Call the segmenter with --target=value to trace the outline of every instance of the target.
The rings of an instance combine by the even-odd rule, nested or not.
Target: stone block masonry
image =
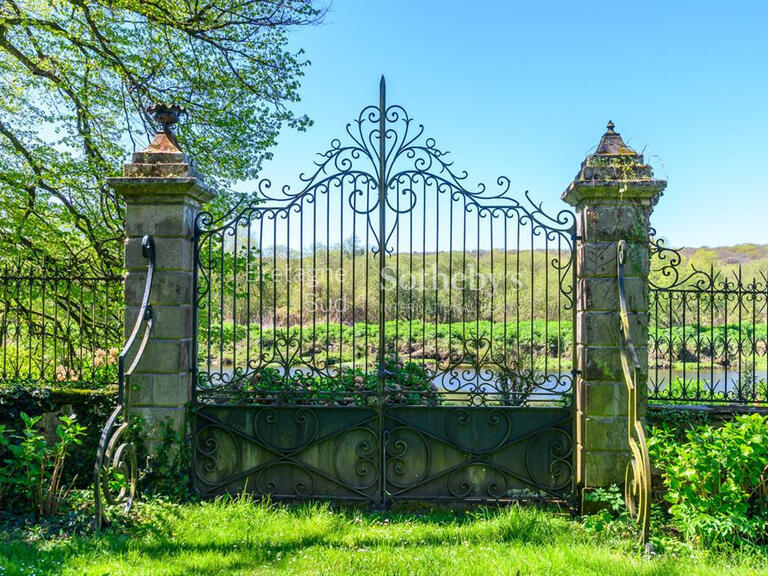
[[[170,425],[178,435],[184,434],[187,408],[191,397],[194,355],[194,293],[194,222],[202,204],[212,199],[214,195],[201,181],[192,163],[181,151],[168,126],[158,132],[148,149],[133,154],[132,162],[124,166],[123,177],[109,179],[108,183],[126,202],[125,240],[125,325],[126,335],[133,327],[141,302],[147,273],[146,262],[141,253],[142,236],[153,235],[156,254],[155,274],[150,302],[153,308],[154,324],[151,337],[141,361],[127,383],[127,406],[132,417],[139,418],[150,444],[159,440],[165,426]]]
[[[610,123],[596,151],[585,159],[578,174],[562,195],[563,200],[576,208],[576,274],[577,278],[575,407],[576,411],[576,483],[581,492],[613,484],[622,485],[629,455],[628,436],[628,397],[621,364],[618,284],[617,271],[617,247],[620,240],[628,242],[628,260],[625,266],[625,284],[631,331],[641,362],[639,381],[643,386],[641,397],[641,415],[644,414],[646,391],[644,383],[647,369],[649,243],[649,215],[666,185],[666,181],[654,179],[651,167],[645,164],[643,156],[628,147]]]

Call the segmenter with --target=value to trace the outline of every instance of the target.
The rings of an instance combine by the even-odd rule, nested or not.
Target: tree
[[[299,101],[299,80],[307,64],[302,51],[288,50],[286,33],[289,28],[318,22],[324,13],[308,0],[1,0],[0,5],[0,258],[20,248],[56,258],[93,256],[111,271],[121,268],[123,208],[119,198],[104,183],[106,177],[118,174],[127,148],[142,149],[156,129],[145,108],[152,102],[173,102],[184,106],[190,114],[178,128],[179,143],[196,161],[207,182],[224,191],[233,181],[254,178],[284,124],[303,131],[310,123],[309,118],[292,114],[290,105]]]

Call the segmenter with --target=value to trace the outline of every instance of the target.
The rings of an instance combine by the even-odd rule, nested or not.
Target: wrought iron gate
[[[515,199],[508,178],[498,178],[495,192],[480,184],[473,188],[401,106],[387,104],[383,77],[379,105],[366,107],[346,129],[346,140],[334,140],[296,192],[261,181],[253,198],[247,197],[220,219],[204,212],[196,221],[196,384],[194,392],[194,485],[204,496],[245,490],[275,498],[314,497],[364,501],[379,505],[400,500],[459,500],[492,501],[526,498],[567,499],[573,494],[572,380],[574,292],[573,214],[567,210],[550,217],[526,194]]]

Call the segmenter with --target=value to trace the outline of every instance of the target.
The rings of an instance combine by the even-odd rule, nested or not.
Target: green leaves
[[[122,203],[104,184],[105,177],[118,175],[127,149],[142,149],[155,129],[144,108],[155,101],[175,102],[187,108],[190,117],[177,128],[181,147],[193,158],[209,183],[224,190],[231,182],[255,177],[284,123],[301,130],[311,124],[305,116],[295,115],[288,107],[299,100],[299,79],[308,63],[299,52],[287,49],[287,29],[316,22],[322,14],[307,0],[287,0],[277,4],[255,0],[213,0],[202,3],[177,0],[85,0],[7,0],[0,4],[0,207],[0,245],[31,248],[59,258],[84,252],[97,255],[115,269],[122,265]]]
[[[671,504],[669,511],[677,528],[689,539],[700,539],[709,544],[731,543],[736,544],[765,542],[768,519],[768,501],[765,488],[768,465],[768,446],[763,440],[768,431],[768,418],[756,414],[740,416],[718,427],[701,426],[687,433],[685,442],[676,442],[673,433],[666,429],[655,428],[649,445],[652,461],[662,473],[667,491],[665,498]]]
[[[279,369],[272,367],[264,367],[254,373],[246,374],[239,370],[235,374],[233,389],[235,402],[257,402],[269,404],[276,402],[287,402],[328,405],[367,405],[374,401],[374,394],[378,390],[379,380],[378,371],[342,367],[337,374],[329,375],[296,372],[287,376]],[[388,402],[409,405],[437,405],[442,401],[433,386],[431,372],[417,362],[404,362],[392,357],[385,357],[383,369],[385,374],[384,385]]]
[[[22,411],[20,415],[23,426],[20,434],[6,438],[4,426],[0,426],[0,446],[8,450],[10,457],[0,464],[0,499],[5,507],[11,510],[33,509],[37,517],[56,514],[68,491],[62,484],[62,476],[66,459],[73,445],[81,445],[85,432],[85,427],[79,424],[73,416],[61,416],[56,429],[57,442],[50,446],[38,426],[43,416],[30,417]]]

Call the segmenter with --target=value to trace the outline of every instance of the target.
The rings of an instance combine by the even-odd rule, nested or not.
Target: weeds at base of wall
[[[166,420],[160,426],[159,440],[151,442],[153,449],[148,449],[149,443],[145,420],[139,417],[132,417],[130,435],[137,452],[137,460],[139,464],[139,492],[149,498],[159,497],[175,502],[181,502],[190,499],[190,470],[191,464],[189,418],[185,419],[185,428],[182,432],[176,431],[170,422]]]
[[[701,542],[711,548],[765,546],[768,541],[768,417],[752,414],[738,416],[728,421],[689,428],[681,441],[681,430],[667,426],[654,428],[649,444],[651,457],[663,477],[668,526],[689,542]]]
[[[648,408],[646,412],[647,433],[654,428],[660,428],[665,425],[669,430],[674,431],[675,437],[679,440],[684,440],[687,431],[694,429],[699,426],[716,424],[715,420],[709,412],[696,410],[687,410],[676,408],[672,406],[655,405]]]
[[[42,517],[49,517],[57,515],[67,500],[74,482],[65,480],[65,468],[74,446],[81,446],[86,429],[77,422],[74,416],[62,415],[55,431],[56,441],[51,441],[37,428],[42,416],[31,417],[22,411],[21,416],[23,424],[20,431],[13,433],[7,433],[4,426],[0,424],[0,447],[6,452],[6,456],[0,463],[0,501],[7,512],[23,514],[32,513],[36,522]]]
[[[92,476],[98,442],[102,428],[107,420],[117,400],[117,387],[111,387],[100,390],[30,386],[24,383],[18,383],[12,386],[6,385],[0,386],[0,425],[5,426],[7,434],[18,434],[23,430],[24,424],[21,415],[22,411],[31,417],[44,416],[36,425],[49,442],[56,440],[55,430],[62,416],[75,416],[78,423],[86,429],[82,444],[74,446],[64,473],[64,481],[69,482],[75,480],[74,487],[84,489],[89,486]],[[7,450],[0,447],[0,463],[7,457]]]

